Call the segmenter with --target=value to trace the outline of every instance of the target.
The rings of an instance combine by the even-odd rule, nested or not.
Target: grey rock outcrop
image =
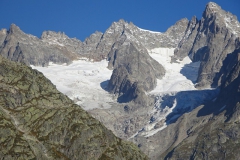
[[[109,63],[108,68],[114,68],[114,70],[108,85],[108,90],[112,93],[119,94],[119,101],[128,102],[131,100],[135,99],[135,102],[138,102],[142,104],[147,103],[145,92],[153,89],[156,85],[157,78],[161,78],[165,73],[165,69],[157,62],[149,56],[147,51],[139,41],[137,41],[126,29],[118,40],[113,46],[108,56],[109,58]]]
[[[220,84],[223,84],[226,80],[226,79],[231,72],[234,67],[236,66],[239,61],[240,51],[240,38],[238,38],[235,40],[235,44],[236,48],[233,52],[228,54],[224,60],[223,60],[221,69],[219,71],[215,76],[213,80],[213,86],[220,86]]]
[[[185,18],[183,19],[182,19],[177,22],[172,26],[165,32],[155,32],[146,30],[139,28],[131,23],[128,25],[130,26],[129,29],[134,37],[144,46],[149,50],[151,49],[158,48],[175,48],[178,44],[184,35],[185,32],[187,28],[188,24],[189,21]]]
[[[172,57],[172,60],[180,59],[181,61],[184,57],[188,56],[188,54],[192,47],[194,43],[194,41],[198,31],[197,30],[198,26],[199,26],[197,18],[194,16],[193,18],[192,16],[191,22],[190,20],[187,28],[182,39],[179,43],[177,48],[175,49],[174,53],[174,57]]]
[[[75,38],[70,38],[63,32],[57,32],[59,33],[52,31],[44,31],[41,36],[40,39],[41,40],[44,42],[46,42],[50,45],[62,46],[66,47],[68,51],[75,53],[80,53],[82,52],[83,44],[81,41]]]
[[[223,60],[226,58],[227,54],[232,53],[236,47],[235,42],[236,38],[240,36],[240,25],[236,17],[230,13],[223,10],[215,3],[209,2],[206,7],[201,20],[197,21],[194,17],[190,22],[188,26],[187,32],[175,51],[175,55],[172,59],[181,59],[187,55],[194,61],[201,61],[201,65],[199,71],[199,75],[197,80],[198,84],[198,87],[203,87],[210,86],[217,87],[212,84],[216,84],[213,80],[216,75],[220,70]],[[221,84],[217,84],[218,87]]]
[[[2,29],[1,31],[0,29],[0,45],[3,44],[4,41],[7,35],[7,30],[6,29]]]
[[[103,33],[96,31],[96,32],[90,35],[90,37],[86,38],[84,42],[83,43],[83,47],[81,52],[79,53],[83,56],[88,58],[93,59],[96,61],[98,61],[102,60],[106,58],[105,52],[104,49],[102,53],[100,50],[100,53],[95,50],[100,47],[99,44],[102,38],[103,34]]]
[[[110,80],[108,84],[108,90],[117,96],[119,102],[126,102],[133,101],[129,103],[113,104],[115,107],[108,110],[104,110],[98,109],[90,111],[96,118],[100,120],[118,136],[124,138],[128,138],[141,129],[146,124],[150,118],[147,113],[149,108],[153,105],[154,99],[146,95],[146,91],[153,89],[155,87],[157,78],[161,78],[165,74],[165,69],[157,62],[148,55],[148,50],[161,47],[176,47],[185,31],[189,20],[182,19],[164,33],[150,31],[139,28],[132,23],[128,23],[123,20],[113,23],[102,36],[99,43],[96,48],[98,48],[92,53],[96,54],[101,53],[108,58],[109,61],[108,68],[113,69],[113,72]],[[98,38],[93,38],[95,42]]]

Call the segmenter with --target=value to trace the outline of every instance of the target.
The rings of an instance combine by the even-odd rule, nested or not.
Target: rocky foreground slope
[[[54,85],[39,72],[30,68],[25,65],[10,61],[0,56],[0,142],[0,158],[3,159],[105,159],[148,159],[138,148],[129,142],[125,142],[114,136],[112,132],[105,128],[101,123],[90,116],[86,111],[82,110],[80,106],[76,105],[67,97],[58,91]]]

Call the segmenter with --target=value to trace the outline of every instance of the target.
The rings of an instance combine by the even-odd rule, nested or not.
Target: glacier
[[[133,137],[140,134],[146,137],[151,136],[165,128],[183,114],[192,110],[203,103],[207,100],[211,100],[215,98],[218,92],[215,90],[210,88],[202,90],[195,88],[195,82],[197,78],[200,62],[195,62],[193,63],[189,57],[185,57],[182,61],[171,62],[171,58],[174,54],[174,48],[154,48],[156,49],[147,50],[150,56],[161,64],[165,68],[166,72],[165,76],[161,79],[157,79],[157,85],[155,89],[147,93],[149,96],[154,97],[155,101],[154,106],[150,106],[147,114],[151,115],[148,124],[132,136]],[[102,109],[107,109],[111,108],[113,103],[118,103],[115,97],[107,92],[107,85],[113,71],[107,68],[108,64],[108,60],[103,60],[99,62],[94,62],[86,58],[83,58],[72,62],[70,65],[62,65],[50,63],[48,67],[32,66],[31,67],[41,72],[56,85],[58,90],[69,97],[77,104],[81,105],[85,110]]]
[[[107,84],[106,82],[111,78],[112,71],[107,68],[108,62],[104,60],[100,62],[94,62],[90,60],[86,59],[81,59],[74,61],[69,65],[61,65],[50,63],[48,67],[32,66],[31,67],[41,72],[56,86],[59,91],[66,95],[71,99],[77,104],[81,106],[86,110],[91,110],[95,108],[100,108],[104,109],[112,107],[109,103],[113,102],[114,100],[113,96],[109,94],[106,90],[104,90]]]

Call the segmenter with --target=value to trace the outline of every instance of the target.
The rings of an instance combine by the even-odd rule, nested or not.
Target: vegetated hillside
[[[86,111],[82,110],[80,106],[76,105],[67,97],[58,91],[54,85],[39,72],[25,65],[10,61],[0,56],[0,158],[3,159],[105,159],[148,159],[136,146],[128,142],[125,142],[114,136],[112,132],[105,128],[101,123],[90,116]]]

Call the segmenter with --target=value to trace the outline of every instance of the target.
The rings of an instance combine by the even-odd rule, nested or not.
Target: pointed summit
[[[206,8],[221,8],[217,3],[213,2],[209,2],[206,6]]]
[[[117,23],[119,23],[123,24],[127,23],[124,19],[120,19]]]
[[[13,24],[11,24],[10,29],[9,28],[10,33],[21,31],[19,27],[17,25]]]
[[[217,3],[211,2],[210,2],[206,5],[206,9],[211,9],[213,11],[217,11],[217,10],[221,9],[221,5],[220,7]]]
[[[208,18],[214,14],[216,13],[220,13],[219,12],[221,9],[221,7],[217,4],[213,2],[209,2],[206,6],[204,12],[203,11],[203,16],[204,18]]]
[[[231,13],[224,10],[217,4],[213,2],[209,2],[206,6],[205,11],[203,13],[203,17],[207,23],[212,21],[217,24],[220,28],[224,26],[230,30],[234,35],[239,36],[240,36],[240,25],[239,21],[238,21],[236,16]]]

